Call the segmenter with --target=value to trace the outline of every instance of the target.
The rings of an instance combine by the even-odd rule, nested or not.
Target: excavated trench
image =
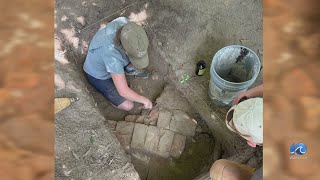
[[[142,79],[134,77],[127,77],[128,85],[134,90],[140,94],[148,98],[156,104],[155,108],[150,111],[157,109],[161,112],[159,109],[165,109],[171,111],[182,111],[188,115],[190,120],[196,124],[192,130],[193,135],[185,135],[179,128],[171,130],[172,122],[174,118],[171,118],[170,127],[166,128],[158,127],[160,115],[157,116],[158,118],[157,122],[153,124],[144,121],[137,123],[136,120],[127,120],[129,116],[137,116],[146,115],[145,111],[139,108],[140,104],[136,103],[134,108],[129,112],[120,111],[115,108],[100,94],[88,83],[83,74],[82,65],[71,61],[79,73],[78,77],[82,79],[94,100],[94,104],[93,108],[97,109],[104,118],[105,129],[112,130],[128,156],[142,180],[159,180],[163,179],[170,180],[182,180],[194,179],[203,174],[207,175],[208,171],[215,160],[225,158],[233,160],[256,167],[261,164],[261,149],[255,150],[244,148],[236,153],[230,153],[230,149],[235,148],[237,144],[241,140],[233,139],[234,145],[226,147],[226,144],[221,137],[226,136],[231,132],[226,131],[222,133],[217,132],[202,118],[207,116],[205,116],[199,104],[190,103],[190,97],[186,98],[185,94],[178,90],[179,84],[173,83],[172,78],[173,74],[167,63],[160,58],[156,61],[151,61],[147,70],[151,72],[151,76],[147,79]],[[158,140],[158,145],[154,146],[161,149],[160,144],[162,136],[166,136],[162,133],[163,129],[175,132],[169,150],[169,155],[164,155],[158,152],[158,150],[150,151],[138,147],[131,147],[134,140],[135,126],[146,126],[148,130],[152,126],[157,128],[160,133]],[[178,156],[174,156],[170,155],[173,145],[175,134],[181,134],[185,136],[185,140],[180,147]],[[123,135],[119,126],[119,122],[131,123],[132,127],[130,133],[129,143],[123,143]],[[223,115],[227,109],[216,108],[216,114]],[[158,52],[151,47],[149,52],[152,57],[156,56]],[[145,143],[141,145],[147,146],[147,140],[149,136],[145,135]],[[209,104],[211,108],[215,108],[213,104]],[[180,129],[184,129],[183,125]]]
[[[223,146],[224,141],[215,136],[213,129],[208,126],[202,115],[177,88],[175,84],[170,79],[170,74],[161,73],[169,67],[163,60],[156,63],[152,63],[148,69],[153,74],[147,79],[143,79],[132,77],[127,77],[129,86],[140,94],[146,96],[156,104],[155,109],[166,109],[170,111],[184,111],[192,120],[196,122],[196,126],[193,130],[194,134],[190,136],[186,136],[178,157],[170,156],[164,156],[156,152],[152,152],[139,148],[131,148],[132,142],[134,138],[135,128],[139,123],[135,122],[132,130],[129,145],[129,147],[122,143],[121,132],[119,137],[118,127],[119,122],[126,122],[127,117],[133,115],[140,116],[146,113],[139,108],[139,104],[135,104],[134,109],[129,112],[120,111],[115,108],[85,80],[86,87],[93,98],[95,104],[94,108],[97,109],[104,118],[104,123],[108,126],[112,126],[109,122],[116,122],[118,124],[111,128],[125,151],[129,156],[134,167],[142,180],[159,180],[163,179],[170,180],[182,180],[194,179],[203,174],[207,174],[211,166],[216,159],[227,158],[244,163],[248,163],[248,158],[251,154],[242,153],[236,155],[228,153],[229,150]],[[82,66],[78,64],[74,64],[78,72],[83,73]],[[224,113],[226,109],[217,109],[218,114]],[[139,124],[147,125],[150,130],[151,123],[144,124],[143,122]],[[241,160],[243,156],[247,157],[247,159]],[[184,133],[178,131],[174,134]],[[157,122],[152,126],[157,127]],[[79,78],[85,77],[80,74]],[[158,70],[156,67],[162,67]],[[160,132],[162,128],[158,128]],[[257,166],[257,162],[256,164],[252,166]]]
[[[95,102],[96,107],[105,119],[105,124],[110,125],[108,122],[116,121],[118,124],[113,126],[113,131],[116,135],[122,146],[130,157],[132,163],[139,174],[142,180],[156,180],[160,179],[173,180],[184,180],[193,179],[204,173],[208,172],[212,164],[215,160],[220,159],[223,155],[228,156],[224,152],[219,141],[216,141],[212,132],[195,108],[191,105],[186,97],[177,89],[175,84],[172,80],[173,74],[169,73],[169,66],[165,61],[161,59],[158,51],[151,45],[149,49],[150,63],[146,70],[152,73],[148,79],[143,79],[131,76],[127,76],[128,86],[138,93],[148,98],[156,104],[156,108],[163,108],[169,110],[180,110],[186,112],[191,118],[197,122],[193,136],[187,136],[181,152],[178,157],[174,157],[170,156],[166,157],[143,149],[131,148],[131,143],[123,144],[116,127],[120,125],[119,122],[125,122],[126,117],[133,115],[140,115],[145,113],[138,107],[142,105],[135,102],[135,106],[131,111],[127,112],[122,111],[115,108],[99,93],[86,81],[87,87]],[[78,64],[79,71],[83,72],[82,66]],[[133,129],[129,134],[134,134]],[[134,138],[130,136],[130,142]],[[135,123],[134,127],[139,124]],[[151,57],[159,57],[156,59]],[[149,130],[151,125],[149,125]]]
[[[143,79],[132,77],[127,77],[129,86],[138,93],[149,98],[156,103],[155,109],[166,109],[170,111],[174,109],[186,112],[189,116],[197,122],[195,130],[193,129],[195,135],[188,137],[187,135],[183,147],[184,147],[179,157],[164,157],[161,155],[144,150],[146,149],[133,148],[127,143],[131,147],[127,147],[122,142],[121,132],[118,131],[120,122],[126,122],[127,117],[134,115],[139,115],[144,114],[143,110],[139,109],[139,104],[136,102],[134,109],[129,112],[120,111],[111,106],[109,102],[87,83],[87,86],[94,99],[98,109],[105,118],[106,124],[111,121],[119,122],[113,127],[114,133],[115,133],[126,152],[131,157],[131,161],[139,174],[142,180],[154,180],[167,179],[165,180],[193,179],[203,173],[208,172],[213,162],[222,156],[223,150],[217,150],[220,152],[215,152],[215,139],[205,122],[182,94],[174,86],[168,79],[166,75],[161,72],[165,69],[163,65],[161,66],[151,63],[151,66],[147,69],[153,74],[147,79]],[[134,137],[131,136],[129,141],[133,141]],[[157,67],[162,67],[162,70],[157,69]],[[129,134],[134,134],[132,129]],[[140,123],[134,123],[135,126]],[[220,146],[218,143],[216,146]],[[149,130],[151,125],[149,125]]]
[[[207,173],[215,160],[223,158],[229,159],[255,167],[261,166],[262,160],[262,153],[261,149],[249,149],[243,146],[239,149],[239,144],[245,144],[241,138],[232,139],[232,147],[224,141],[223,136],[227,136],[231,133],[227,130],[221,133],[215,132],[216,129],[210,127],[204,119],[208,113],[203,113],[201,107],[197,104],[190,102],[190,98],[197,100],[197,96],[187,98],[188,93],[179,91],[177,86],[182,84],[173,82],[173,78],[174,74],[167,62],[159,58],[151,60],[148,70],[152,75],[147,79],[142,79],[131,76],[127,77],[129,86],[138,93],[148,98],[156,104],[156,109],[179,110],[183,111],[189,115],[191,119],[197,121],[193,136],[187,136],[183,146],[184,147],[178,157],[171,157],[173,156],[164,157],[156,152],[151,152],[142,148],[137,148],[131,147],[134,140],[135,128],[138,123],[133,120],[128,120],[134,123],[133,129],[130,133],[129,143],[123,143],[123,138],[117,129],[120,122],[126,122],[127,117],[133,115],[140,116],[146,114],[139,108],[140,104],[136,103],[134,109],[129,112],[124,112],[116,109],[89,84],[87,86],[95,101],[96,105],[100,112],[105,118],[107,124],[111,121],[115,121],[119,124],[113,125],[113,130],[126,152],[130,157],[135,168],[143,180],[156,180],[160,179],[173,180],[177,180],[181,179],[185,180],[198,178],[201,175],[209,176]],[[214,113],[222,119],[228,108],[219,108],[209,101],[210,108],[216,110]],[[149,57],[160,57],[158,50],[152,44],[149,51]],[[140,124],[145,124],[149,130],[152,124],[140,122]],[[144,146],[146,146],[148,135],[145,135],[145,142]],[[158,127],[156,122],[153,126]],[[231,149],[235,149],[232,153]],[[208,95],[205,96],[209,99]]]
[[[155,108],[164,108],[170,110],[180,110],[186,112],[191,118],[197,122],[194,131],[194,135],[190,136],[186,136],[182,151],[177,158],[170,156],[166,157],[143,149],[131,148],[130,146],[133,140],[134,128],[139,123],[135,123],[131,132],[129,147],[121,143],[121,136],[119,139],[117,128],[119,122],[125,122],[126,117],[133,115],[139,116],[144,112],[139,108],[140,104],[136,103],[134,108],[129,112],[121,111],[115,108],[85,80],[86,86],[94,100],[95,106],[104,117],[106,126],[110,126],[110,122],[114,122],[118,123],[111,128],[130,158],[133,165],[142,180],[159,180],[163,179],[170,180],[182,180],[194,179],[208,172],[211,166],[216,159],[227,158],[241,162],[242,155],[247,157],[242,162],[247,164],[250,155],[255,154],[251,152],[242,154],[232,154],[229,149],[225,149],[223,140],[219,137],[215,137],[214,130],[203,118],[203,113],[199,112],[199,107],[195,108],[194,103],[190,103],[190,97],[186,98],[184,93],[180,92],[177,86],[182,86],[173,81],[175,75],[167,62],[161,59],[158,51],[152,44],[149,50],[149,57],[159,57],[156,60],[152,60],[147,70],[152,73],[148,79],[143,79],[127,76],[128,85],[134,90],[157,104]],[[209,106],[216,109],[216,113],[223,116],[227,109],[223,108],[216,108],[215,105],[209,102]],[[75,61],[71,61],[75,65],[79,72],[84,73],[82,69],[82,65]],[[260,160],[253,165],[261,164]],[[147,123],[149,130],[151,125]],[[237,144],[237,138],[233,141]],[[193,97],[195,101],[198,99]]]

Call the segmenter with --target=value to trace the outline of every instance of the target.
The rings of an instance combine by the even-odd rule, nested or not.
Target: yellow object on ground
[[[59,112],[69,106],[73,103],[79,100],[79,98],[55,98],[54,104],[55,114]]]

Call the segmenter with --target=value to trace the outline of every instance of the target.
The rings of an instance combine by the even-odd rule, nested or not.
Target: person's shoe
[[[146,71],[141,70],[133,68],[127,68],[126,70],[125,68],[125,73],[126,75],[139,77],[145,79],[147,79],[149,77],[150,73]]]

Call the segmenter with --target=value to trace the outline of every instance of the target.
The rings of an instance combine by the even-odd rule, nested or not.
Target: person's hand
[[[254,148],[257,147],[257,144],[251,141],[247,141],[247,144],[252,147]]]
[[[233,101],[232,104],[232,106],[237,105],[240,101],[245,100],[249,98],[250,98],[248,91],[246,91],[241,93],[237,96],[236,97]]]
[[[146,98],[145,102],[143,104],[143,108],[146,109],[151,109],[153,107],[152,102],[148,99]]]
[[[256,97],[264,95],[263,94],[263,85],[258,85],[260,86],[257,86],[253,88],[241,93],[236,97],[232,103],[232,106],[236,105],[243,100],[246,100],[247,99]]]

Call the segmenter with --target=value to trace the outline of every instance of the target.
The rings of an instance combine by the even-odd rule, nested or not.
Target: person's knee
[[[222,179],[237,180],[250,179],[253,173],[253,169],[244,165],[229,160],[221,159],[216,161],[215,161],[210,170],[210,176],[212,179],[213,180]]]
[[[125,101],[116,108],[118,108],[122,110],[129,111],[132,109],[133,109],[134,105],[135,104],[131,101],[127,100]]]
[[[128,111],[132,110],[134,106],[134,103],[132,101],[128,101],[127,106],[126,104],[125,110]]]
[[[215,180],[221,178],[221,177],[223,173],[224,168],[226,164],[226,160],[222,159],[218,159],[220,160],[216,160],[213,164],[210,170],[210,178],[211,176],[212,180]]]

